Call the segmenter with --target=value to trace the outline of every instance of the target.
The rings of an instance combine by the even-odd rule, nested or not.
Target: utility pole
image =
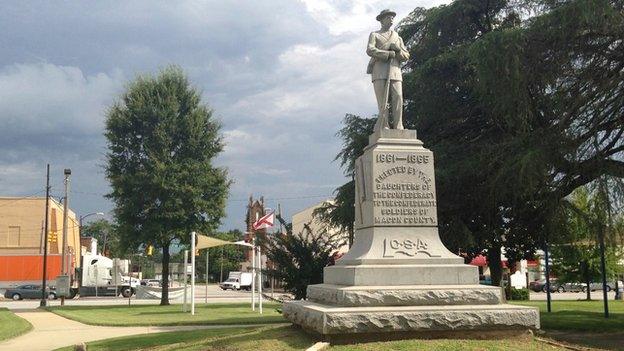
[[[221,252],[220,269],[220,283],[224,282],[223,281],[223,267],[224,253],[223,246],[221,246]]]
[[[71,169],[64,169],[64,181],[65,189],[63,217],[62,250],[61,275],[67,275],[67,268],[68,266],[66,252],[67,254],[67,243],[68,209],[68,198],[69,180],[71,173]],[[65,301],[65,296],[61,296],[61,306],[63,306]]]
[[[48,210],[49,212],[49,197],[50,187],[49,183],[50,177],[50,166],[51,165],[47,164],[46,187],[45,217],[44,234],[44,247],[43,266],[42,289],[42,297],[40,302],[40,306],[44,308],[47,304],[46,289],[47,258],[49,227]]]
[[[205,304],[208,304],[208,292],[209,274],[209,252],[210,248],[207,248],[206,251],[206,276],[205,299]]]
[[[544,241],[545,264],[545,273],[546,277],[545,278],[545,283],[547,298],[547,310],[550,314],[551,310],[551,297],[550,278],[549,276],[550,274],[549,259],[548,242],[546,238]]]
[[[184,250],[184,262],[183,266],[184,272],[183,274],[184,278],[184,291],[183,308],[183,312],[187,312],[187,303],[188,285],[187,276],[188,256],[188,250]]]
[[[605,183],[606,180],[604,176],[600,178],[599,189],[607,214],[605,219],[603,215],[599,216],[602,220],[598,223],[599,243],[600,252],[603,293],[604,315],[605,318],[609,318],[608,298],[607,289],[606,264],[605,255],[605,237],[607,226],[611,227],[611,206],[608,192]]]
[[[601,259],[601,263],[603,292],[604,318],[609,318],[608,298],[607,291],[606,271],[605,252],[605,244],[604,240],[605,232],[605,225],[601,223],[600,225],[599,234],[600,235],[599,242]],[[590,288],[588,285],[588,290]]]

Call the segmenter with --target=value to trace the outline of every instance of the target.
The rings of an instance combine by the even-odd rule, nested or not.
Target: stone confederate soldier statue
[[[379,116],[374,130],[377,131],[382,128],[389,129],[388,114],[391,110],[395,129],[403,129],[402,116],[403,99],[402,94],[402,85],[401,62],[406,62],[409,58],[409,54],[401,38],[396,31],[391,30],[396,13],[385,8],[376,18],[381,24],[381,30],[370,33],[366,52],[371,58],[366,72],[371,75],[379,111]]]

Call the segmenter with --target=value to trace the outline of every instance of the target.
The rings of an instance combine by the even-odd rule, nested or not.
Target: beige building
[[[304,225],[308,224],[313,233],[317,233],[321,231],[326,230],[327,235],[331,236],[332,235],[340,234],[340,229],[329,227],[313,216],[313,212],[327,202],[331,202],[334,200],[326,200],[318,203],[293,214],[292,219],[292,234],[298,234],[304,232]],[[348,244],[346,244],[348,234],[345,233],[342,237],[345,241],[345,245],[341,246],[338,251],[344,253],[348,251]]]
[[[36,256],[44,254],[44,237],[45,205],[46,201],[45,197],[30,197],[26,198],[12,197],[0,197],[0,256],[7,258],[19,256]],[[50,197],[49,208],[48,254],[55,255],[62,253],[63,214],[63,205]],[[74,211],[68,210],[68,227],[67,236],[68,254],[73,256],[68,268],[72,269],[80,266],[80,243],[79,222]],[[19,271],[16,266],[12,268],[13,273]]]

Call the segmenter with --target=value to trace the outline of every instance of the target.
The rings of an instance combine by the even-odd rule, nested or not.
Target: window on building
[[[21,230],[20,226],[9,226],[8,231],[7,246],[17,247],[20,246],[20,235]]]

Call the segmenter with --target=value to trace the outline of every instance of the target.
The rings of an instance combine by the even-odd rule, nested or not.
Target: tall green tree
[[[148,75],[140,76],[128,85],[126,91],[107,113],[105,133],[108,143],[106,174],[111,184],[112,191],[108,196],[115,204],[114,212],[122,245],[135,248],[150,244],[162,250],[163,282],[161,305],[169,305],[168,292],[170,246],[174,240],[188,244],[191,231],[210,232],[217,228],[224,213],[225,203],[230,183],[225,170],[214,166],[213,160],[223,149],[222,137],[219,133],[220,125],[213,116],[210,108],[201,102],[201,93],[192,86],[180,68],[172,66],[164,69],[154,76]]]
[[[407,124],[418,129],[420,138],[435,152],[441,234],[446,243],[460,232],[469,234],[462,245],[475,253],[486,251],[491,264],[494,283],[500,279],[500,247],[505,245],[508,258],[515,260],[529,255],[545,241],[553,241],[561,224],[562,200],[577,188],[604,176],[624,177],[624,137],[624,84],[624,20],[621,10],[621,2],[601,0],[535,1],[503,1],[457,0],[449,5],[426,10],[418,8],[402,21],[400,33],[410,49],[412,59],[407,63],[404,77]]]

